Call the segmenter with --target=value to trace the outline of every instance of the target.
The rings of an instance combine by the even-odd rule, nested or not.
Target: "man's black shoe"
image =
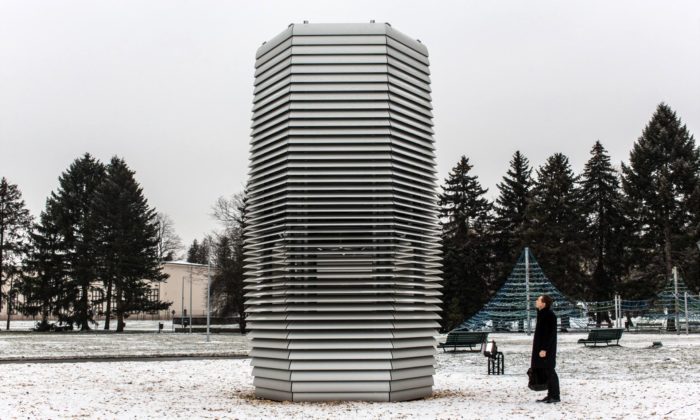
[[[550,397],[544,397],[544,398],[536,400],[536,402],[544,402],[544,403],[548,402],[549,398]]]
[[[548,398],[543,402],[548,403],[558,403],[560,402],[560,398]]]

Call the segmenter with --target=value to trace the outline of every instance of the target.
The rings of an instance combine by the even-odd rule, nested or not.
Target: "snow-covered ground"
[[[360,419],[427,418],[606,418],[697,418],[700,411],[700,335],[685,336],[642,334],[624,334],[621,347],[586,348],[575,343],[583,334],[561,334],[559,342],[559,372],[562,390],[562,403],[549,405],[533,402],[544,395],[527,390],[525,372],[529,363],[530,337],[511,334],[491,334],[505,354],[506,376],[486,376],[486,358],[477,353],[438,353],[434,395],[429,399],[396,403],[341,402],[321,403],[284,403],[255,399],[249,359],[230,359],[100,363],[0,364],[0,381],[4,386],[0,398],[0,418],[54,418],[77,417],[102,418],[346,418]],[[222,335],[229,345],[243,347],[248,345],[244,337]],[[105,337],[145,337],[149,334],[111,335]],[[202,335],[192,335],[201,340],[192,347],[206,347]],[[178,339],[186,339],[184,334],[160,334]],[[664,342],[661,348],[649,348],[653,341]],[[174,346],[173,342],[164,341],[151,346]],[[4,343],[9,336],[4,331],[0,336],[0,343]]]

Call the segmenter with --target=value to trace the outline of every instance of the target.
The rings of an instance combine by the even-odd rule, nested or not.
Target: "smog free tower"
[[[406,400],[428,396],[432,392],[440,294],[440,254],[428,53],[425,45],[393,29],[388,23],[359,24],[294,24],[259,48],[256,55],[253,115],[245,240],[246,270],[246,307],[252,345],[251,354],[256,395],[270,399],[300,401],[341,400]]]

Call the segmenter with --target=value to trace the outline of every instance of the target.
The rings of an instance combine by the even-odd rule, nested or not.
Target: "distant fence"
[[[693,295],[688,292],[674,294],[661,294],[654,299],[640,300],[626,300],[617,294],[614,300],[595,302],[575,302],[576,310],[567,310],[562,314],[558,314],[560,329],[565,331],[572,330],[588,330],[596,328],[623,328],[632,332],[700,332],[700,295]],[[489,314],[479,319],[479,324],[475,324],[463,329],[498,332],[527,332],[527,324],[528,320],[522,311],[505,312]],[[535,323],[535,317],[531,316],[529,320],[533,330]]]
[[[177,316],[172,318],[172,323],[175,325],[179,325],[186,326],[190,325],[190,318],[193,325],[207,325],[207,316],[192,316],[191,318],[188,316]],[[210,325],[238,325],[239,321],[239,317],[210,317]]]

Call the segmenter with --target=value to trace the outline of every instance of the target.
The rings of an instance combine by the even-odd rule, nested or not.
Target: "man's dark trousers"
[[[547,397],[554,399],[560,399],[560,394],[559,381],[558,376],[554,368],[547,368],[545,370],[547,378],[548,389],[548,393]]]

